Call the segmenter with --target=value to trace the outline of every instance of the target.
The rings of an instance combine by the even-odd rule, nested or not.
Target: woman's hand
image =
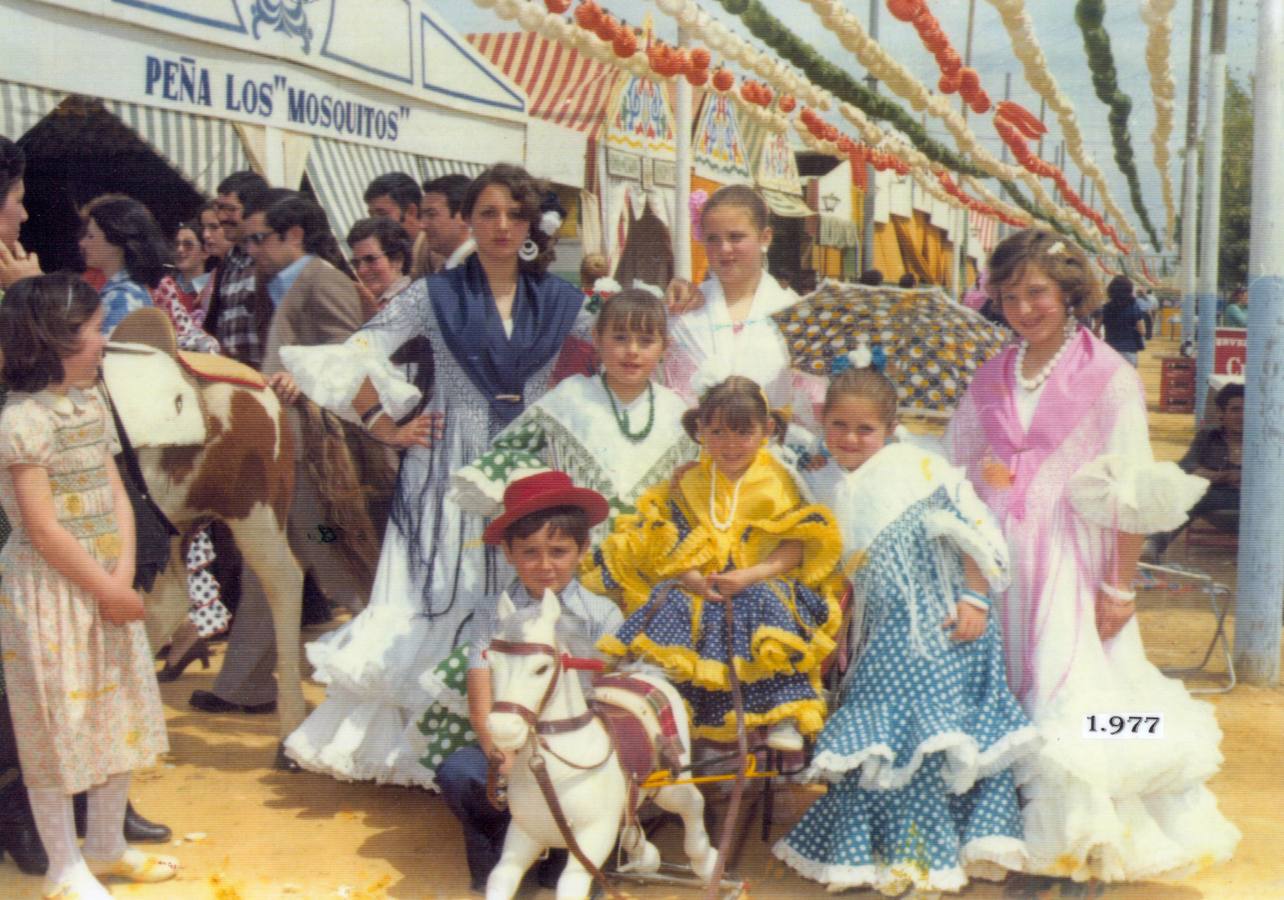
[[[301,395],[301,391],[293,377],[287,372],[279,372],[268,377],[269,384],[284,406],[292,406],[298,401]]]
[[[129,585],[113,579],[111,587],[97,598],[99,607],[105,619],[112,624],[122,625],[145,618],[145,608],[141,596]]]
[[[978,639],[986,630],[988,619],[988,612],[974,605],[961,600],[956,603],[955,611],[943,622],[942,627],[946,629],[952,629],[951,639],[957,642],[968,642]]]
[[[1103,643],[1112,640],[1123,628],[1135,614],[1135,602],[1131,600],[1118,600],[1099,589],[1096,598],[1096,623],[1098,632]]]
[[[370,434],[381,442],[400,449],[408,449],[415,446],[430,448],[444,438],[444,413],[432,412],[417,417],[401,426],[397,426],[393,420],[385,414],[379,416],[370,427]]]
[[[28,253],[16,240],[11,250],[4,242],[0,241],[0,290],[7,290],[16,282],[28,277],[40,276],[42,272],[38,258],[35,253]]]

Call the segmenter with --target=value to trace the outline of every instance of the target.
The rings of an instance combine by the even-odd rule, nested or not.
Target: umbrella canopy
[[[943,291],[934,287],[907,289],[827,282],[792,307],[774,314],[788,346],[795,369],[824,378],[832,372],[834,361],[865,343],[872,349],[881,348],[889,363],[886,371],[899,390],[901,411],[929,415],[948,415],[961,398],[976,369],[1004,346],[1012,333],[951,300]]]

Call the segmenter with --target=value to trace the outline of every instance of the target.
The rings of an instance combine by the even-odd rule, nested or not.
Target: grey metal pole
[[[1195,337],[1197,253],[1196,242],[1198,211],[1197,185],[1200,55],[1203,11],[1203,0],[1193,0],[1189,65],[1186,141],[1182,188],[1181,282],[1182,298],[1182,341],[1193,341]]]
[[[692,153],[691,149],[693,108],[693,93],[692,86],[685,77],[678,77],[676,85],[676,180],[674,222],[673,232],[675,275],[679,278],[690,280],[692,275],[691,232],[690,216],[688,211],[692,170]],[[690,43],[690,29],[680,25],[678,31],[678,47],[687,47]]]
[[[1284,141],[1284,66],[1277,51],[1284,40],[1284,0],[1262,0],[1258,14],[1258,48],[1254,98],[1254,146],[1249,277],[1249,311],[1241,507],[1234,651],[1237,677],[1254,684],[1277,685],[1280,677],[1281,619],[1284,603],[1284,445],[1279,433],[1284,424],[1284,284],[1284,218],[1284,161],[1278,152]]]
[[[1228,0],[1213,0],[1210,35],[1209,80],[1204,149],[1204,174],[1202,188],[1200,253],[1198,289],[1199,303],[1198,351],[1196,373],[1196,421],[1204,423],[1208,380],[1213,368],[1217,312],[1220,236],[1222,137],[1226,74],[1226,48]]]
[[[866,188],[863,205],[863,223],[861,269],[866,270],[873,268],[875,232],[875,208],[876,172],[872,164],[866,163]],[[879,4],[878,0],[870,0],[868,34],[872,40],[878,41],[878,22]],[[877,91],[878,85],[877,79],[870,74],[867,78],[867,84],[871,91]]]

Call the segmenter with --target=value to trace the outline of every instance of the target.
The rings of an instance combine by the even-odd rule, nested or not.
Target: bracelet
[[[1135,601],[1136,597],[1136,591],[1125,591],[1113,585],[1103,581],[1100,585],[1100,590],[1109,598],[1117,602],[1124,603],[1131,603]]]
[[[364,412],[360,414],[360,420],[364,428],[369,431],[380,415],[384,413],[384,408],[380,402],[377,402]]]
[[[980,609],[984,611],[988,611],[990,607],[990,599],[985,595],[966,587],[960,591],[960,600]]]

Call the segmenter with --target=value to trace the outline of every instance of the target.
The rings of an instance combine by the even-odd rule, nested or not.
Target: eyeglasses
[[[244,240],[247,245],[256,246],[261,246],[269,237],[274,236],[276,232],[269,230],[270,231],[255,232],[245,235]]]
[[[365,266],[372,266],[381,259],[386,258],[386,254],[381,253],[377,254],[369,254],[353,257],[353,264],[358,267]]]

